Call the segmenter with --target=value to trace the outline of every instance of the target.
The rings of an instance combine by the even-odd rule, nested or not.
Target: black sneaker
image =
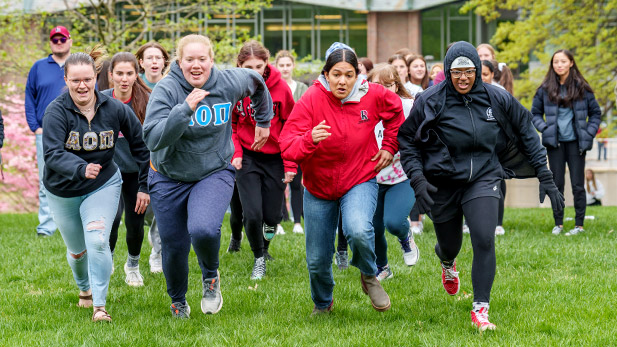
[[[241,249],[241,240],[237,240],[232,237],[230,241],[229,248],[228,246],[227,252],[230,253],[239,252]]]
[[[263,252],[263,256],[266,261],[273,261],[276,259],[274,258],[269,254],[268,250],[264,250]]]
[[[274,226],[270,226],[264,223],[263,226],[263,235],[265,240],[270,241],[273,239],[276,234],[276,225]]]
[[[170,307],[171,312],[173,317],[175,318],[184,319],[189,319],[190,317],[190,307],[188,303],[174,302]]]

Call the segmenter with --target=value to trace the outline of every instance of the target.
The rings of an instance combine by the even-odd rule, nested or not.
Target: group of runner
[[[306,234],[306,257],[315,315],[329,313],[334,306],[332,261],[335,254],[339,268],[343,250],[335,250],[336,235],[350,246],[353,255],[350,264],[360,269],[360,286],[378,312],[388,310],[392,304],[380,282],[394,276],[388,264],[385,228],[399,239],[405,265],[415,265],[420,254],[411,232],[422,213],[431,216],[437,237],[435,251],[441,262],[443,287],[452,296],[460,290],[456,259],[462,243],[464,216],[473,247],[472,282],[475,295],[470,320],[480,330],[496,328],[488,319],[489,300],[496,267],[494,239],[503,215],[504,179],[536,177],[540,180],[540,201],[550,198],[559,234],[563,223],[563,166],[568,163],[574,187],[584,175],[584,158],[599,124],[599,109],[569,50],[556,51],[545,79],[536,96],[532,113],[525,109],[511,94],[511,85],[495,86],[495,72],[505,70],[500,64],[480,59],[481,48],[462,41],[452,44],[445,56],[440,84],[438,72],[429,87],[429,74],[424,57],[397,52],[387,64],[360,63],[352,47],[336,42],[327,50],[325,66],[311,87],[291,79],[295,60],[289,52],[279,52],[272,66],[269,51],[258,41],[247,41],[239,51],[236,68],[220,70],[214,65],[215,55],[210,40],[204,35],[187,35],[178,41],[174,59],[157,42],[144,45],[136,56],[126,51],[112,56],[107,73],[114,87],[96,86],[100,67],[101,51],[70,54],[62,66],[68,91],[51,102],[43,117],[44,183],[53,217],[67,246],[67,258],[80,291],[78,306],[93,307],[92,321],[112,321],[105,307],[119,220],[124,211],[129,255],[124,266],[127,285],[144,285],[138,265],[146,212],[151,207],[158,231],[149,236],[153,246],[150,262],[151,270],[164,272],[173,317],[190,318],[190,307],[185,297],[188,287],[188,256],[192,245],[202,272],[202,313],[217,314],[223,305],[219,259],[222,220],[231,201],[232,239],[227,251],[239,251],[244,227],[254,258],[250,279],[264,279],[270,244],[284,215],[286,183],[291,183],[294,232]],[[573,235],[582,231],[586,195],[575,192],[577,219]],[[533,124],[542,134],[542,145]],[[548,170],[546,145],[552,171]]]

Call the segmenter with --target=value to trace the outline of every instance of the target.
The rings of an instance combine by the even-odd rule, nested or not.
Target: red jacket
[[[273,100],[274,116],[271,121],[270,134],[266,143],[259,152],[270,154],[275,154],[281,152],[279,145],[279,137],[284,124],[287,120],[294,106],[294,100],[290,89],[286,82],[282,79],[279,71],[271,65],[268,65],[265,72],[265,82]],[[254,143],[256,122],[253,117],[254,111],[251,107],[251,99],[247,97],[237,103],[232,114],[232,138],[235,148],[235,152],[231,160],[243,157],[243,148],[251,151],[251,145]],[[297,164],[291,161],[284,160],[285,172],[297,172]]]
[[[373,170],[378,161],[370,161],[379,150],[374,132],[375,125],[382,121],[385,129],[381,148],[395,155],[398,150],[397,132],[404,119],[401,99],[394,93],[377,84],[362,81],[359,88],[350,99],[342,104],[318,79],[296,104],[281,134],[280,142],[283,159],[299,163],[303,173],[303,182],[309,192],[320,199],[335,200],[341,197],[357,184],[367,182],[378,174]],[[328,131],[333,135],[317,144],[312,142],[312,129],[323,120],[331,127]]]

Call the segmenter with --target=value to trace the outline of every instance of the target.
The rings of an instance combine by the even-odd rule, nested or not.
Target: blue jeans
[[[104,185],[92,192],[82,196],[67,198],[59,197],[47,192],[50,207],[63,239],[67,247],[67,259],[72,270],[74,278],[80,290],[86,291],[92,287],[93,306],[105,306],[112,266],[112,259],[109,244],[109,236],[119,201],[122,181],[119,169]]]
[[[343,230],[353,253],[353,257],[350,264],[360,269],[361,273],[368,276],[375,276],[377,271],[375,262],[376,258],[374,250],[375,241],[372,220],[375,212],[378,189],[375,178],[367,182],[356,185],[338,200],[325,200],[316,197],[306,190],[304,194],[304,207],[306,250],[306,257],[311,289],[311,295],[316,307],[322,309],[328,307],[332,301],[334,282],[332,270],[332,260],[335,249],[334,244],[337,229],[340,209],[343,225]]]
[[[409,222],[407,218],[415,202],[415,197],[414,192],[410,185],[409,179],[398,184],[392,185],[379,184],[376,212],[373,218],[373,222],[375,233],[375,241],[376,265],[382,267],[388,264],[387,253],[387,243],[385,235],[385,228],[400,240],[406,239],[409,235]]]
[[[56,230],[57,226],[53,219],[52,213],[50,210],[47,197],[47,192],[43,184],[44,168],[44,156],[42,140],[42,134],[35,134],[36,144],[36,151],[38,171],[39,181],[39,224],[37,227],[37,233],[48,235],[52,235]]]
[[[160,173],[150,169],[148,180],[149,190],[153,209],[157,223],[162,247],[162,265],[167,285],[167,291],[173,302],[186,302],[185,296],[188,288],[188,257],[192,245],[197,257],[203,279],[216,277],[219,264],[219,258],[221,227],[225,213],[230,202],[234,188],[235,170],[230,165],[228,168],[214,173],[198,182],[184,182],[173,180]]]

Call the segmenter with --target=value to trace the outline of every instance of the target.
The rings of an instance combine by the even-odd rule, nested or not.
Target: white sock
[[[478,312],[479,312],[481,308],[485,308],[487,313],[489,309],[489,303],[487,302],[473,302],[473,311]]]

